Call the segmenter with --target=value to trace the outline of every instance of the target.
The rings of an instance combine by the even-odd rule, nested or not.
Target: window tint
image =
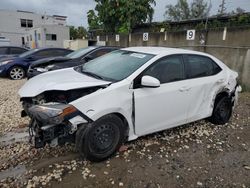
[[[193,55],[190,55],[186,56],[186,72],[187,78],[195,78],[209,76],[217,74],[221,69],[214,61],[209,58],[204,56]]]
[[[35,56],[42,57],[48,57],[57,56],[56,53],[57,50],[49,49],[51,50],[43,50],[36,53]]]
[[[144,74],[145,75],[151,76],[157,78],[160,82],[161,84],[175,81],[182,80],[184,77],[184,73],[182,60],[181,56],[177,55],[179,56],[172,56],[162,59],[157,62],[147,70]]]
[[[7,54],[7,48],[0,48],[0,53],[1,55],[6,54]]]
[[[20,48],[10,48],[10,54],[20,54],[25,52],[27,50]]]
[[[61,49],[63,50],[58,49],[57,50],[53,50],[54,52],[54,56],[64,56],[70,53],[70,51],[65,50]]]
[[[96,58],[101,56],[114,50],[110,49],[97,49],[97,50],[90,54],[93,58]]]

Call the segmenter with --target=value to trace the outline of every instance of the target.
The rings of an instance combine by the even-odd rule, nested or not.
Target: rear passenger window
[[[7,48],[0,48],[0,55],[4,55],[7,54]]]
[[[48,49],[46,50],[42,50],[36,53],[35,55],[39,57],[50,57],[57,56],[56,52],[57,51],[52,49]]]
[[[186,62],[186,74],[187,78],[196,78],[209,76],[214,75],[221,71],[221,69],[213,60],[209,58],[204,56],[194,55],[187,55],[189,56],[185,56]]]
[[[10,48],[10,54],[20,54],[25,52],[27,50],[20,48]]]
[[[59,50],[54,50],[53,54],[54,53],[53,55],[56,56],[64,56],[70,53],[70,51],[64,50],[63,50],[57,49]]]

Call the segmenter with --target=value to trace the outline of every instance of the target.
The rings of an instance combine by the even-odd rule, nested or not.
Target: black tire
[[[218,97],[215,101],[215,103],[212,115],[209,119],[210,122],[217,125],[221,125],[226,124],[229,120],[232,114],[232,103],[230,98],[226,96],[220,96],[222,97]]]
[[[19,80],[24,78],[25,76],[25,71],[22,67],[18,66],[13,66],[15,67],[10,68],[9,73],[9,77],[14,80]]]
[[[78,144],[78,149],[77,149],[80,153],[81,157],[86,158],[91,161],[96,162],[102,161],[106,159],[112,155],[120,147],[124,140],[124,125],[121,119],[115,115],[106,115],[89,125],[84,129],[81,131],[80,136],[80,141]]]

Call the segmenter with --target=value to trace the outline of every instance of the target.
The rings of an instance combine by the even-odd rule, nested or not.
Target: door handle
[[[184,92],[184,91],[188,91],[192,88],[191,87],[185,86],[183,88],[182,86],[179,90],[179,91]]]

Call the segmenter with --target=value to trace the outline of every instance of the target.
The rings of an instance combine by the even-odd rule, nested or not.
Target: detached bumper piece
[[[35,148],[40,148],[44,147],[47,143],[53,145],[62,145],[68,142],[74,142],[75,138],[75,132],[77,129],[77,124],[85,123],[89,122],[82,113],[77,110],[74,106],[65,104],[48,104],[44,105],[39,105],[33,106],[28,109],[28,113],[31,119],[30,126],[29,124],[30,132],[30,140],[34,138],[34,142]],[[77,123],[76,125],[72,120],[79,116]]]

